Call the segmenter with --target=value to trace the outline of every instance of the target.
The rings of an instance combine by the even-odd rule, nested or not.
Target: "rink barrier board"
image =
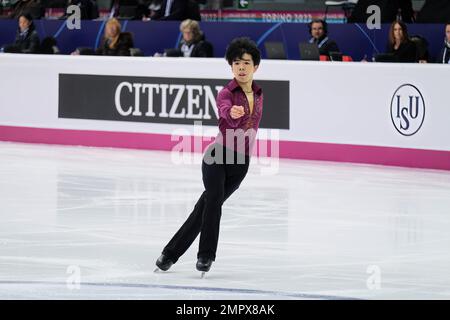
[[[230,78],[230,70],[224,59],[148,58],[26,55],[0,54],[0,70],[9,77],[0,78],[0,140],[28,142],[164,150],[169,150],[178,143],[171,139],[174,135],[211,137],[217,135],[217,126],[206,122],[198,126],[191,112],[205,115],[217,109],[213,93],[218,90],[213,84]],[[264,85],[264,110],[258,134],[259,140],[280,141],[280,157],[284,158],[364,163],[450,170],[450,127],[448,121],[450,114],[445,83],[435,80],[448,78],[450,71],[448,66],[413,64],[331,63],[292,61],[264,61],[258,71],[258,82]],[[62,75],[87,75],[98,80],[111,79],[113,84],[103,89],[94,84],[89,88],[76,86],[75,92],[84,92],[77,104],[83,112],[72,118],[62,118],[61,113],[66,106],[63,98],[72,94],[59,81]],[[170,100],[168,95],[161,93],[172,83],[178,83],[178,87],[187,88],[201,83],[204,92],[212,93],[189,97],[186,91],[177,101],[178,91],[174,92]],[[149,101],[150,95],[144,95],[140,107],[136,95],[139,89],[120,92],[123,83],[133,87],[155,86],[161,89],[154,103]],[[270,98],[275,89],[266,83],[287,83],[289,87],[289,100],[281,105]],[[263,126],[264,117],[279,117],[283,111],[288,117],[288,129],[284,126]],[[86,93],[88,88],[109,101],[107,108],[99,108],[99,103]],[[101,113],[91,120],[90,110]],[[120,118],[110,118],[110,113],[120,113]],[[323,86],[324,74],[329,85]],[[20,88],[28,88],[25,95]],[[163,105],[171,107],[163,112]],[[135,115],[139,109],[147,111]],[[180,123],[180,116],[187,121]],[[147,114],[152,106],[153,114]],[[279,112],[268,112],[272,109]]]
[[[370,164],[444,170],[450,170],[450,151],[429,150],[404,148],[325,143],[294,141],[279,141],[279,157],[287,159],[317,160],[339,162]],[[0,126],[0,141],[81,146],[123,148],[150,150],[171,151],[179,142],[173,140],[171,135],[163,134],[119,132],[39,128],[12,126]],[[203,150],[212,141],[203,141]]]

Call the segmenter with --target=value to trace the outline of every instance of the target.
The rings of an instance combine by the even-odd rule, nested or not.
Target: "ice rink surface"
[[[253,158],[248,175],[237,192],[224,204],[217,258],[206,278],[202,280],[195,268],[198,239],[184,256],[167,273],[154,273],[155,262],[163,247],[191,211],[203,188],[199,163],[176,164],[170,152],[23,144],[0,142],[0,299],[450,299],[450,172],[315,161],[283,160],[269,165]]]

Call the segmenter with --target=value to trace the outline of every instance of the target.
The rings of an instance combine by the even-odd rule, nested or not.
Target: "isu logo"
[[[392,97],[390,110],[391,112],[391,119],[397,131],[404,136],[411,136],[419,131],[424,121],[425,115],[425,102],[421,93],[416,87],[410,84],[404,84],[397,89]]]

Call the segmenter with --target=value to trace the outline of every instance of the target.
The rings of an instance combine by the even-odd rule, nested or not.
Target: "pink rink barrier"
[[[431,169],[450,170],[450,151],[429,150],[389,147],[356,145],[325,143],[290,141],[279,141],[279,158],[358,163]],[[11,126],[0,126],[0,141],[70,145],[76,145],[96,147],[107,147],[170,151],[175,145],[179,144],[179,139],[172,139],[171,135],[165,134],[117,132],[103,131],[56,129],[38,128]],[[202,141],[203,150],[212,141]],[[267,150],[271,150],[269,142]]]

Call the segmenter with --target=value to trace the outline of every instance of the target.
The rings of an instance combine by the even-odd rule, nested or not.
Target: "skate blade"
[[[158,273],[160,270],[161,269],[157,268],[154,270],[154,273]]]
[[[207,278],[206,277],[206,272],[202,271],[204,272],[201,272],[201,279]]]

